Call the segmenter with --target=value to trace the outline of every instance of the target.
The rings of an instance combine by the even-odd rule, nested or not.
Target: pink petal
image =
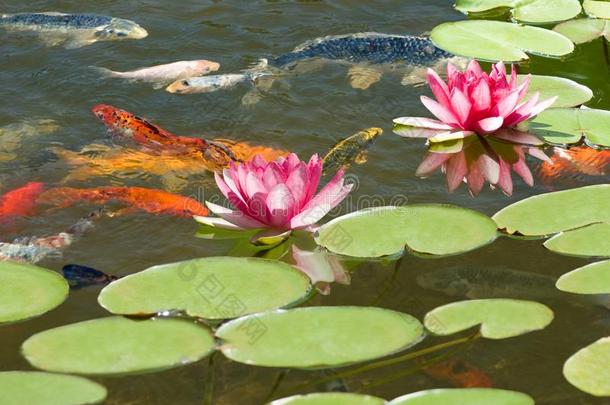
[[[528,186],[533,186],[534,182],[533,176],[530,170],[525,161],[523,152],[520,148],[517,152],[519,156],[519,160],[515,163],[512,164],[512,168],[523,180]]]
[[[453,129],[453,127],[443,122],[436,120],[428,118],[418,117],[401,117],[393,120],[394,124],[415,127],[431,129],[442,130],[448,130]]]
[[[447,85],[434,70],[428,68],[427,73],[427,80],[430,87],[435,97],[440,104],[445,105],[449,105],[450,103],[449,89],[448,89]]]
[[[500,166],[499,176],[497,184],[504,192],[504,193],[508,195],[512,195],[513,189],[513,185],[510,167],[510,165],[500,157],[499,167]]]
[[[519,100],[519,94],[517,90],[514,90],[497,102],[496,107],[495,105],[494,111],[495,115],[502,117],[506,117],[513,112]]]
[[[492,102],[490,89],[488,83],[484,80],[480,80],[479,82],[473,90],[471,94],[471,99],[474,101],[473,108],[476,111],[484,111],[488,110],[491,106],[491,102]]]
[[[315,194],[319,185],[320,180],[322,175],[323,167],[323,162],[316,154],[311,157],[309,162],[307,166],[307,176],[308,188],[300,208],[301,208],[311,200]]]
[[[467,185],[469,190],[473,196],[477,196],[480,192],[482,188],[485,183],[485,180],[478,162],[474,162],[470,167],[468,172],[466,175],[466,179]]]
[[[451,132],[447,131],[438,133],[432,137],[429,138],[429,142],[434,143],[439,143],[448,141],[453,140],[463,139],[467,137],[471,136],[476,133],[472,131],[455,131]]]
[[[539,114],[543,111],[552,106],[556,101],[558,97],[553,97],[551,98],[546,100],[536,105],[529,114],[530,114],[530,118]]]
[[[484,177],[489,183],[494,184],[498,183],[500,171],[500,166],[498,162],[490,154],[484,153],[478,158],[478,165]]]
[[[448,159],[452,157],[452,154],[442,153],[428,153],[424,158],[418,167],[415,174],[418,177],[427,177],[435,171],[445,163]]]
[[[268,191],[264,185],[258,177],[252,172],[248,172],[246,178],[245,184],[247,197],[250,198],[257,193],[267,193]]]
[[[446,171],[446,175],[447,185],[449,192],[452,192],[459,187],[459,186],[468,172],[467,164],[464,152],[455,154],[452,158],[448,160],[445,166]]]
[[[267,196],[266,201],[267,209],[271,215],[270,220],[273,226],[278,227],[286,225],[291,214],[295,204],[295,200],[288,187],[284,184],[280,183],[271,190]]]
[[[505,140],[512,143],[523,145],[535,145],[533,146],[543,145],[544,143],[541,139],[532,134],[524,132],[509,128],[502,128],[497,131],[493,133],[493,137],[499,139]]]
[[[504,120],[502,117],[487,117],[489,118],[482,119],[476,123],[476,126],[482,134],[492,133],[502,127]]]
[[[304,228],[316,223],[321,219],[333,208],[330,203],[321,203],[312,206],[306,209],[291,219],[290,224],[290,229],[299,229]]]
[[[210,202],[206,202],[207,207],[215,214],[232,224],[240,228],[248,229],[263,228],[264,224],[250,217],[239,211],[234,211],[216,204]]]
[[[462,127],[464,127],[468,122],[468,120],[472,106],[471,102],[468,99],[465,94],[458,89],[452,89],[451,102],[452,109],[457,117]]]
[[[425,96],[421,96],[421,101],[427,109],[441,121],[449,125],[459,125],[459,122],[455,114],[448,107],[444,106],[433,100]]]
[[[268,194],[264,193],[257,193],[248,200],[248,207],[246,211],[247,215],[257,220],[262,223],[267,224],[271,224],[271,214],[267,207],[267,198]]]
[[[280,171],[276,162],[271,162],[265,169],[262,179],[264,186],[267,190],[271,190],[274,186],[283,181],[282,175]]]
[[[526,149],[529,155],[530,155],[538,159],[553,165],[553,160],[548,156],[546,154],[543,150],[538,148],[532,147]]]
[[[294,199],[296,205],[296,209],[299,210],[304,205],[305,199],[307,195],[308,189],[308,179],[307,170],[305,165],[301,165],[294,170],[289,176],[286,182],[286,184],[292,195]]]
[[[241,230],[245,229],[238,226],[225,220],[225,219],[217,217],[210,217],[194,216],[195,221],[204,225],[212,227],[221,229],[234,230]]]
[[[477,60],[472,59],[469,63],[467,69],[468,72],[475,77],[479,77],[483,75],[484,73],[480,65]]]

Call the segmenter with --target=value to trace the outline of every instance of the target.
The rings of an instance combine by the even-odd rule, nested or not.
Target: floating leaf
[[[570,40],[559,33],[541,28],[496,21],[474,20],[444,23],[434,28],[431,33],[431,39],[436,46],[456,55],[490,61],[498,61],[515,62],[528,59],[527,53],[551,57],[560,57],[571,53],[574,49],[574,45]]]
[[[610,19],[610,2],[605,1],[584,0],[583,7],[586,13],[591,17],[605,19]]]
[[[610,223],[596,223],[580,228],[563,232],[551,238],[544,243],[545,247],[554,252],[569,255],[589,257],[610,257]]]
[[[380,398],[371,396],[348,393],[328,392],[330,393],[315,393],[304,395],[298,395],[273,401],[268,405],[383,405],[387,402]]]
[[[19,321],[41,315],[60,305],[67,297],[69,290],[67,282],[58,273],[36,266],[5,261],[1,261],[0,266],[0,324]]]
[[[610,294],[610,260],[592,263],[574,270],[560,277],[556,283],[556,287],[560,290],[567,292],[581,294]]]
[[[579,0],[456,0],[455,8],[464,13],[479,13],[500,8],[506,8],[511,9],[512,15],[515,20],[527,23],[549,23],[568,20],[577,16],[581,11],[581,6]]]
[[[610,396],[610,367],[607,366],[610,364],[610,336],[599,340],[587,347],[580,350],[569,358],[564,365],[563,372],[566,379],[573,385],[582,391],[595,396]]]
[[[602,19],[583,18],[564,22],[556,26],[553,30],[567,37],[576,44],[580,44],[592,41],[603,36],[610,42],[610,20]]]
[[[387,404],[390,405],[446,405],[450,404],[479,405],[534,405],[534,400],[529,396],[525,394],[513,391],[489,388],[464,388],[460,389],[436,389],[418,392],[406,395],[395,399]]]
[[[610,222],[610,184],[603,184],[562,191],[548,193],[535,196],[522,200],[506,207],[495,214],[493,218],[500,229],[505,229],[508,233],[529,236],[543,236],[577,228],[597,222]]]
[[[336,253],[356,257],[377,257],[399,253],[407,246],[412,251],[423,254],[444,255],[463,253],[491,243],[497,236],[496,227],[490,219],[479,212],[454,206],[435,204],[422,204],[398,207],[388,206],[361,210],[335,219],[322,226],[315,235],[316,243]]]
[[[309,279],[300,271],[287,263],[259,258],[223,257],[210,257],[151,267],[141,272],[117,280],[103,289],[98,299],[99,303],[112,313],[126,315],[153,314],[171,310],[181,310],[192,316],[210,319],[228,319],[248,314],[297,304],[307,296],[312,288]]]
[[[423,337],[423,327],[419,321],[410,315],[380,308],[366,307],[309,307],[265,312],[236,319],[221,326],[215,335],[223,341],[220,348],[228,358],[242,363],[270,367],[315,368],[337,367],[382,357],[404,349],[420,341]]]
[[[528,94],[532,94],[539,91],[541,100],[545,100],[557,96],[558,98],[552,106],[552,108],[561,108],[579,106],[590,100],[593,96],[592,90],[587,87],[569,79],[551,76],[531,75],[531,79]],[[518,82],[521,83],[528,75],[518,75]]]
[[[123,317],[107,317],[63,326],[38,333],[25,341],[22,346],[22,352],[32,366],[48,371],[94,375],[115,375],[153,372],[192,363],[208,355],[214,348],[214,339],[207,329],[194,323],[176,319],[131,320]]]
[[[562,109],[557,108],[544,111],[528,123],[527,130],[532,133],[538,136],[546,142],[556,144],[569,144],[578,143],[584,138],[587,143],[605,147],[610,147],[610,111],[593,109],[576,109],[572,108]]]
[[[81,377],[40,372],[22,371],[0,372],[0,398],[3,404],[51,405],[66,405],[97,404],[105,400],[107,393],[106,389],[101,385]]]
[[[554,316],[552,311],[544,305],[536,302],[530,301],[507,299],[481,299],[455,302],[436,308],[425,315],[424,324],[429,331],[437,335],[450,335],[468,329],[480,324],[480,330],[481,336],[491,339],[500,339],[512,337],[527,333],[532,331],[544,329],[552,320]]]

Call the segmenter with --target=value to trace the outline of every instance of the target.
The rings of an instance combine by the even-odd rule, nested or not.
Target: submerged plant
[[[447,70],[447,84],[433,70],[428,69],[427,81],[437,101],[425,96],[420,97],[422,102],[438,120],[418,117],[404,117],[393,120],[398,125],[429,130],[418,134],[428,137],[430,142],[440,142],[453,139],[459,139],[474,135],[493,136],[500,129],[514,127],[518,124],[529,119],[543,111],[555,102],[556,96],[539,103],[539,93],[534,93],[529,99],[525,100],[530,81],[529,77],[518,86],[516,69],[512,66],[510,77],[507,77],[506,68],[502,62],[495,64],[489,74],[483,71],[477,61],[472,60],[464,73],[449,63]]]
[[[231,163],[230,168],[224,170],[222,175],[215,173],[215,180],[220,190],[236,210],[232,210],[210,202],[205,202],[210,210],[221,218],[196,217],[197,221],[207,225],[228,229],[261,229],[265,228],[282,233],[297,229],[311,230],[314,225],[343,200],[352,189],[352,185],[344,184],[344,170],[339,170],[329,183],[316,194],[322,173],[323,162],[317,155],[313,155],[307,163],[300,160],[296,154],[292,153],[285,158],[280,158],[272,162],[268,162],[258,155],[248,162],[240,164]]]

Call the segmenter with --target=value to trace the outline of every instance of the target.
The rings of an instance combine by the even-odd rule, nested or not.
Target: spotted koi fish
[[[542,181],[545,185],[550,186],[555,182],[565,180],[569,180],[579,175],[598,176],[604,176],[609,173],[608,169],[610,166],[610,150],[599,150],[585,146],[577,146],[567,149],[557,147],[553,148],[553,155],[550,162],[543,163],[538,169],[538,173]]]
[[[191,217],[197,215],[208,216],[208,209],[197,200],[161,190],[137,187],[101,187],[85,189],[66,187],[60,187],[47,190],[39,196],[37,202],[42,205],[47,205],[56,208],[66,208],[82,201],[103,205],[113,201],[124,203],[128,207],[112,214],[118,216],[139,210],[156,215],[168,215],[182,217]]]

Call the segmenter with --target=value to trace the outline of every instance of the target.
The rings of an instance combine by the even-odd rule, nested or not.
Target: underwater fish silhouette
[[[19,188],[9,191],[0,197],[0,226],[5,225],[10,225],[14,219],[18,217],[33,216],[37,211],[36,201],[38,197],[44,190],[44,184],[40,182],[31,182]]]
[[[108,274],[90,267],[76,264],[67,264],[62,269],[62,274],[67,281],[71,289],[76,290],[86,287],[98,285],[105,285],[110,283],[115,280],[119,279],[120,277]]]
[[[493,383],[490,377],[483,371],[474,365],[458,358],[452,358],[444,361],[426,366],[422,370],[425,374],[437,381],[450,384],[457,388],[485,388],[492,387]]]
[[[68,247],[79,237],[83,235],[94,227],[94,221],[102,216],[102,210],[98,210],[80,219],[66,231],[54,235],[42,237],[35,236],[27,237],[20,237],[11,242],[0,242],[0,260],[7,260],[33,264],[50,257],[60,258],[62,254],[62,250]]]
[[[28,32],[37,34],[44,43],[49,46],[62,45],[67,48],[77,48],[101,41],[129,39],[144,39],[148,34],[146,30],[134,22],[125,19],[93,14],[69,14],[54,12],[0,14],[0,28],[13,32]]]
[[[553,154],[548,162],[544,162],[538,169],[538,173],[541,180],[545,185],[550,186],[557,182],[569,182],[580,175],[595,176],[605,176],[609,173],[610,161],[610,150],[606,149],[600,150],[585,146],[576,146],[568,149],[557,147],[553,147]]]
[[[323,171],[325,174],[330,173],[334,173],[342,167],[347,168],[353,163],[361,164],[367,161],[366,151],[372,142],[379,136],[383,134],[382,128],[367,128],[347,138],[340,141],[331,147],[323,159],[324,164]]]
[[[59,126],[56,121],[49,119],[35,119],[33,120],[25,120],[21,122],[17,122],[0,127],[0,162],[10,161],[17,158],[19,149],[25,144],[31,144],[35,137],[52,133],[58,130]]]
[[[195,215],[208,216],[208,209],[195,199],[171,193],[161,190],[138,187],[102,187],[83,189],[67,187],[59,187],[47,190],[39,196],[37,202],[42,205],[49,205],[55,208],[66,208],[80,202],[87,202],[104,205],[112,201],[123,203],[128,206],[111,215],[115,216],[127,214],[138,210],[157,215],[166,215],[182,217],[191,217]]]

